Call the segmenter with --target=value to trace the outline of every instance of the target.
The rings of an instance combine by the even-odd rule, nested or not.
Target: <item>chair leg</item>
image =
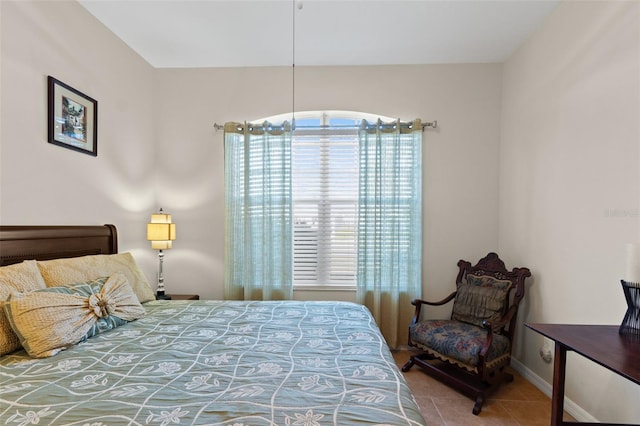
[[[472,411],[474,415],[478,415],[481,411],[483,404],[485,400],[486,393],[492,391],[496,388],[502,383],[509,383],[514,380],[514,376],[503,369],[499,370],[500,380],[490,384],[489,383],[487,388],[476,395],[476,401]]]
[[[514,376],[510,373],[506,371],[503,368],[498,371],[491,377],[486,380],[492,387],[496,386],[502,383],[509,383],[514,380]]]
[[[484,393],[479,393],[481,394],[478,394],[472,411],[474,415],[478,415],[480,412],[485,399],[485,397]]]
[[[415,365],[416,361],[419,361],[418,364],[421,365],[428,359],[433,359],[433,357],[425,353],[420,353],[422,354],[412,355],[409,360],[409,361],[406,362],[401,369],[404,373],[408,371]]]
[[[504,381],[508,383],[509,383],[513,382],[514,378],[515,377],[511,374],[506,372],[503,372],[503,373],[505,377]]]
[[[406,362],[401,369],[403,372],[407,372],[412,368],[415,363],[415,355],[410,357],[409,361]]]

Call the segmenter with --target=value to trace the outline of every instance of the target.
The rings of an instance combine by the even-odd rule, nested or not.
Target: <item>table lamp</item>
[[[176,232],[176,226],[172,221],[171,215],[163,212],[161,207],[160,212],[151,214],[151,222],[147,224],[147,240],[151,242],[152,249],[158,250],[159,264],[157,278],[157,288],[156,299],[171,299],[165,294],[163,272],[163,259],[164,255],[163,250],[169,250],[172,246],[172,241],[175,240]]]

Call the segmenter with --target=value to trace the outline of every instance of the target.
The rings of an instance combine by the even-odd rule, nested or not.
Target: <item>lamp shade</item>
[[[171,222],[171,214],[161,213],[155,213],[151,215],[151,222],[147,224],[147,240],[151,241],[152,249],[161,250],[170,249],[172,246],[172,241],[176,239],[176,225]]]

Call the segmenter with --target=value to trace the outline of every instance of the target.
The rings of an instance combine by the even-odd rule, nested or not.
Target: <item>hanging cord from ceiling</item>
[[[296,46],[296,9],[302,10],[303,5],[301,0],[292,0],[292,124],[295,129],[295,78]]]
[[[292,120],[291,125],[295,130],[295,79],[296,47],[296,10],[303,10],[303,0],[292,0],[292,110]],[[422,131],[428,128],[433,129],[437,129],[437,120],[429,122],[422,122]],[[224,130],[224,124],[213,123],[215,131]]]

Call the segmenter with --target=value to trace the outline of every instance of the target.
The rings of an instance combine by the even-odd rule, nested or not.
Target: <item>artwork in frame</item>
[[[97,129],[98,105],[97,101],[51,76],[48,76],[48,142],[57,145],[93,156],[97,156]]]

